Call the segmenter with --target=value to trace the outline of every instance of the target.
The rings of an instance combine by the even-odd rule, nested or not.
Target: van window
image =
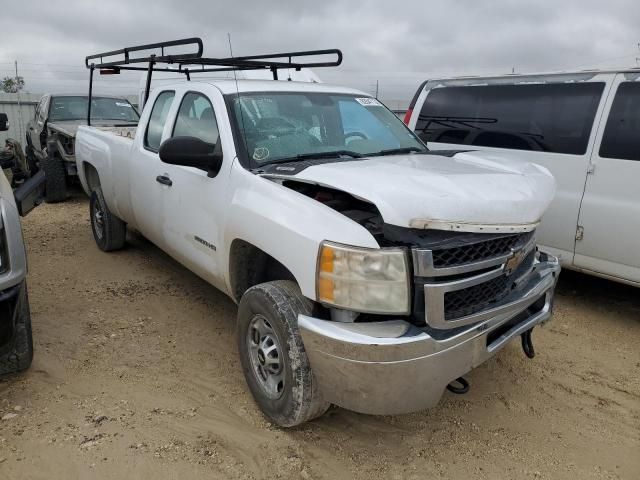
[[[585,154],[595,115],[604,87],[601,81],[588,83],[499,85],[450,87],[437,88],[430,91],[420,113],[415,131],[425,141],[524,150],[532,150],[581,155]]]
[[[159,94],[154,103],[150,116],[144,141],[145,147],[156,152],[159,149],[162,137],[164,127],[168,114],[171,105],[175,94],[173,91],[164,91]]]
[[[601,157],[618,159],[635,160],[640,160],[640,82],[623,82],[619,86],[614,100],[611,109],[602,140],[599,153]]]

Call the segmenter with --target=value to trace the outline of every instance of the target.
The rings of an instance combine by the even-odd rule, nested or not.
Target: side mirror
[[[7,131],[9,128],[9,121],[6,113],[0,113],[0,131]]]
[[[44,201],[45,187],[45,174],[42,169],[33,176],[24,182],[24,184],[17,188],[14,192],[14,196],[17,208],[20,216],[25,216],[36,207]]]
[[[221,168],[223,158],[220,141],[215,144],[208,143],[196,137],[184,136],[176,136],[168,139],[161,144],[159,151],[159,156],[162,162],[170,164],[193,167],[205,170],[210,178],[215,177]]]

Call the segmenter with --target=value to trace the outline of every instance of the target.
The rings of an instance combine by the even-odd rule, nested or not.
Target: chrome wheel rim
[[[246,340],[252,371],[262,390],[271,399],[278,399],[283,395],[285,386],[285,374],[283,352],[277,336],[270,323],[263,315],[257,314],[252,319],[249,325],[246,336]]]
[[[93,226],[96,237],[101,240],[104,235],[104,213],[100,205],[100,202],[96,200],[93,206],[93,216],[92,214],[93,222]]]

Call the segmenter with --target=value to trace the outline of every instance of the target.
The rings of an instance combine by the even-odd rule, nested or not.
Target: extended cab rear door
[[[168,125],[171,111],[175,110],[174,103],[176,94],[174,90],[163,90],[148,100],[153,103],[150,113],[146,113],[141,120],[139,128],[144,128],[141,141],[136,141],[134,148],[135,152],[131,159],[127,162],[130,170],[130,193],[136,228],[146,237],[158,246],[163,247],[163,227],[164,223],[171,220],[163,218],[162,205],[163,197],[169,187],[163,182],[166,175],[166,166],[159,158],[158,151],[162,141],[167,137]]]
[[[576,245],[574,262],[577,267],[635,282],[640,282],[640,250],[637,245],[640,234],[640,72],[617,74],[605,106],[605,111],[599,126],[579,217],[579,233]]]

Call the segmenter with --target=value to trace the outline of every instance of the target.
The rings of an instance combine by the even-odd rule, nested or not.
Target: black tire
[[[103,251],[107,252],[120,249],[124,246],[126,239],[126,223],[111,213],[104,199],[101,189],[98,187],[91,192],[90,203],[90,216],[93,235],[97,246]]]
[[[297,320],[298,314],[311,315],[312,303],[302,295],[297,285],[291,281],[273,281],[254,286],[245,292],[239,304],[237,337],[241,363],[248,386],[256,402],[266,416],[281,427],[293,427],[317,417],[326,412],[330,405],[322,399],[299,333]],[[278,376],[269,377],[267,363],[260,359],[259,351],[263,352],[262,360],[268,357],[278,361]],[[262,336],[255,324],[267,320],[269,334]],[[267,356],[259,345],[270,343],[271,349],[275,341],[277,355],[273,356],[273,349]],[[275,378],[270,389],[265,378]]]
[[[32,363],[33,355],[33,346],[32,331],[30,311],[28,300],[27,288],[25,283],[18,308],[20,308],[13,338],[13,345],[8,352],[0,357],[0,375],[19,372],[28,369]]]
[[[66,200],[67,196],[67,185],[66,170],[62,160],[58,157],[52,156],[47,156],[42,163],[42,167],[45,173],[45,198],[48,203],[56,203]]]

